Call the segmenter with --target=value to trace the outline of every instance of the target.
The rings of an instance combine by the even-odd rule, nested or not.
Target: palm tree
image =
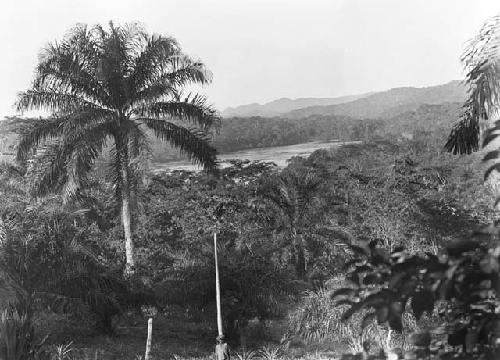
[[[319,206],[316,192],[322,184],[322,178],[315,172],[309,168],[302,166],[293,167],[289,166],[280,173],[264,178],[258,190],[259,197],[256,199],[255,206],[268,208],[272,211],[268,212],[276,223],[277,228],[284,233],[286,240],[285,247],[291,247],[292,259],[295,266],[296,275],[301,279],[305,278],[307,270],[306,257],[306,231],[314,232],[312,224],[319,219],[315,211]]]
[[[159,35],[148,35],[138,24],[116,25],[110,22],[109,27],[78,25],[71,29],[63,40],[49,44],[42,52],[36,70],[32,88],[19,94],[17,105],[18,111],[43,110],[53,113],[49,118],[37,121],[22,136],[18,147],[17,160],[24,163],[30,158],[27,174],[31,174],[33,191],[39,195],[61,189],[65,199],[77,197],[81,188],[85,186],[86,176],[110,139],[112,146],[109,168],[121,209],[121,218],[124,232],[126,255],[126,273],[134,270],[134,249],[131,231],[131,194],[134,190],[136,170],[143,163],[142,158],[148,151],[148,131],[152,131],[154,135],[178,148],[192,160],[209,171],[216,169],[216,150],[210,145],[208,129],[219,124],[220,119],[215,110],[206,103],[206,99],[199,95],[183,97],[182,90],[189,85],[203,85],[211,82],[211,75],[202,62],[196,61],[182,53],[176,39]]]
[[[463,107],[461,119],[452,129],[445,147],[449,152],[464,154],[469,154],[479,149],[481,128],[487,127],[489,121],[492,117],[497,116],[500,109],[500,15],[488,20],[474,38],[470,40],[461,58],[466,73],[465,82],[468,93],[468,97]],[[494,126],[486,131],[484,135],[483,146],[487,145],[498,136],[497,132],[500,128],[500,122],[496,121]],[[489,153],[489,159],[498,158],[498,153]]]

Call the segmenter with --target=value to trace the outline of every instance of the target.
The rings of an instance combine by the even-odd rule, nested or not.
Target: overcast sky
[[[0,115],[11,115],[17,92],[26,89],[30,83],[39,50],[47,43],[61,38],[70,27],[79,22],[91,24],[99,23],[140,21],[152,32],[171,35],[177,38],[185,52],[203,60],[214,73],[214,83],[204,90],[213,104],[221,110],[227,107],[255,102],[262,103],[282,97],[331,97],[403,86],[424,86],[442,83],[461,78],[462,74],[459,58],[466,41],[475,34],[486,19],[500,13],[500,0],[245,0],[136,0],[3,0],[0,12],[0,38],[3,50],[0,56]]]

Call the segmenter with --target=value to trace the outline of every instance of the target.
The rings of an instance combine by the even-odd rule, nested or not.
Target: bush
[[[126,307],[138,307],[148,296],[148,303],[153,302],[146,290],[122,278],[121,267],[113,261],[108,260],[109,249],[99,241],[102,234],[95,224],[87,224],[78,212],[69,212],[67,208],[54,208],[55,204],[36,205],[26,209],[19,214],[17,221],[13,221],[1,246],[1,259],[7,271],[13,274],[25,291],[37,298],[46,310],[62,313],[70,313],[87,318],[94,318],[96,327],[107,334],[113,332],[113,318],[122,313]]]
[[[377,241],[350,246],[358,256],[348,263],[352,287],[339,290],[333,295],[344,298],[340,303],[349,305],[349,309],[344,313],[343,318],[348,319],[361,312],[366,312],[363,322],[385,324],[399,333],[403,330],[403,317],[406,310],[410,311],[418,321],[424,313],[432,314],[441,301],[446,301],[446,306],[440,326],[434,326],[414,338],[414,346],[408,356],[444,359],[457,355],[450,347],[460,346],[462,351],[468,359],[492,359],[500,356],[500,317],[498,313],[500,284],[499,276],[500,262],[500,246],[489,244],[489,236],[483,237],[476,236],[472,239],[457,240],[448,244],[439,256],[429,253],[421,255],[412,255],[399,248],[390,253],[377,246]],[[495,224],[483,229],[476,235],[488,235],[491,231],[495,236],[499,233]],[[439,336],[440,333],[448,334],[447,340]],[[429,339],[424,342],[422,338]]]
[[[387,327],[374,324],[364,324],[365,313],[356,314],[345,321],[343,314],[347,307],[333,303],[331,299],[332,291],[338,288],[341,283],[338,279],[332,287],[332,281],[327,288],[316,291],[307,291],[299,305],[289,316],[287,332],[285,336],[285,341],[290,341],[297,336],[308,344],[323,347],[336,346],[345,344],[351,353],[356,353],[381,349],[386,350],[393,346],[404,346],[404,339],[393,337]],[[414,329],[415,325],[411,317],[407,316],[404,321],[407,327]]]
[[[0,358],[3,360],[42,360],[49,359],[49,354],[45,351],[44,346],[45,338],[40,341],[37,341],[34,328],[32,321],[32,310],[31,303],[25,300],[4,310],[0,314]]]

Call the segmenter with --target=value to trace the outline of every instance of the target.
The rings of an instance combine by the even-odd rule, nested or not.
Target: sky
[[[242,0],[3,0],[0,6],[0,40],[3,50],[0,56],[0,116],[15,115],[16,94],[30,86],[39,51],[48,43],[62,38],[67,30],[77,23],[142,22],[149,32],[175,36],[185,53],[202,60],[213,73],[214,77],[212,84],[201,90],[218,109],[256,102],[263,103],[284,97],[331,97],[382,90],[402,86],[426,86],[439,84],[464,77],[459,59],[467,40],[476,34],[485,20],[500,13],[500,0]]]

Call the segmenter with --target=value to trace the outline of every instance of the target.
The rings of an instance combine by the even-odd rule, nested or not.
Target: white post
[[[145,360],[151,360],[151,356],[152,336],[152,329],[153,319],[151,318],[149,318],[148,323],[148,330],[146,347],[145,356]]]
[[[229,360],[229,351],[227,343],[225,341],[223,333],[223,328],[221,308],[220,291],[220,287],[219,272],[217,254],[217,237],[215,232],[214,234],[214,247],[215,261],[216,283],[216,297],[217,315],[217,319],[218,335],[216,344],[215,355],[216,360]]]
[[[222,317],[221,308],[220,289],[219,270],[218,266],[217,249],[217,236],[215,232],[214,235],[214,242],[215,264],[216,286],[216,297],[217,317],[218,336],[223,338],[223,330]]]

